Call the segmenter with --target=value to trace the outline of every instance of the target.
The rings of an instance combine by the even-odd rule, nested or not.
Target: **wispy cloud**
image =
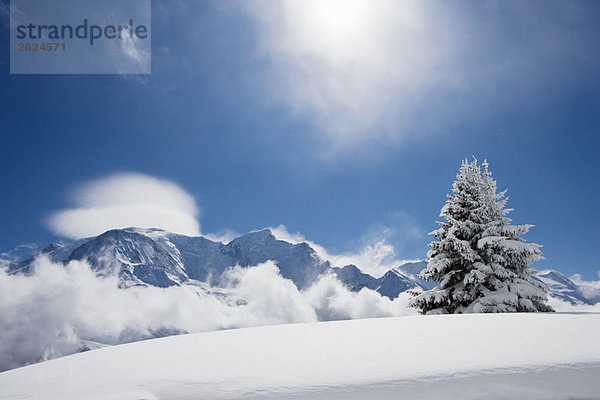
[[[254,1],[245,3],[249,13],[256,22],[259,34],[258,54],[269,61],[267,97],[288,107],[294,114],[312,121],[328,155],[383,145],[399,144],[405,141],[447,131],[449,126],[459,121],[484,119],[491,113],[509,109],[517,111],[546,100],[551,93],[579,76],[576,72],[586,68],[589,75],[598,64],[598,51],[593,46],[597,32],[584,4],[576,2],[470,2],[459,8],[440,2],[372,0],[290,0],[282,2]]]
[[[4,262],[20,261],[25,259],[31,256],[38,250],[38,246],[34,243],[24,243],[9,251],[0,253],[0,266]]]
[[[399,258],[395,248],[390,242],[391,237],[397,235],[396,229],[384,226],[375,226],[365,233],[361,239],[357,242],[354,250],[341,253],[334,253],[328,250],[324,247],[308,239],[298,232],[294,233],[290,233],[284,225],[270,228],[274,235],[277,239],[287,241],[291,243],[307,243],[314,249],[321,259],[329,261],[335,267],[341,267],[352,264],[375,277],[379,277],[389,270],[409,261],[419,261],[415,259],[403,259]],[[407,233],[412,235],[411,226],[400,228],[403,232],[405,228],[411,232]],[[399,234],[404,237],[404,232]]]
[[[582,291],[585,296],[590,299],[596,298],[596,299],[600,300],[600,272],[598,270],[597,275],[599,279],[594,281],[595,280],[586,280],[579,274],[575,274],[569,278],[577,284]]]
[[[226,244],[238,237],[242,235],[230,229],[224,229],[214,233],[206,233],[202,235],[210,240]]]
[[[140,42],[130,31],[130,29],[124,29],[122,32],[120,42],[121,49],[124,55],[130,59],[141,65],[146,65],[149,61],[150,56],[150,52],[140,46]]]
[[[172,232],[195,236],[200,234],[200,226],[198,220],[199,210],[193,197],[178,185],[172,182],[137,173],[121,173],[86,183],[77,188],[73,194],[74,207],[55,212],[48,220],[48,227],[58,235],[70,238],[78,238],[98,235],[110,229],[130,227],[159,228]]]

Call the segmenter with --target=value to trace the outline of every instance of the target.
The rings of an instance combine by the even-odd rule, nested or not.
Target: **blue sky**
[[[514,222],[536,224],[525,239],[542,244],[546,259],[535,264],[538,269],[553,268],[594,278],[600,268],[595,253],[600,244],[595,230],[599,223],[600,51],[599,3],[592,2],[460,2],[452,8],[444,3],[332,1],[323,6],[311,1],[279,3],[272,2],[152,1],[152,75],[9,75],[7,2],[2,2],[0,32],[0,183],[0,253],[27,241],[43,245],[60,237],[47,227],[48,217],[57,210],[72,206],[71,192],[81,184],[119,172],[136,172],[178,183],[196,200],[202,233],[217,233],[227,229],[240,233],[281,224],[334,252],[348,252],[382,238],[395,247],[398,259],[423,258],[437,218],[462,159],[469,157],[487,158],[500,188],[507,188]]]

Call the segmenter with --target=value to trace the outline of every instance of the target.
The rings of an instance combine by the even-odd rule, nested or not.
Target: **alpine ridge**
[[[276,263],[283,277],[289,279],[301,290],[308,288],[324,274],[334,274],[350,291],[359,291],[364,288],[371,289],[390,299],[396,298],[399,294],[408,290],[427,290],[435,286],[437,282],[427,282],[418,278],[419,272],[426,267],[426,262],[411,262],[399,265],[377,278],[362,271],[359,266],[350,264],[340,268],[332,266],[328,260],[323,260],[308,243],[293,244],[283,240],[278,240],[269,228],[244,234],[226,244],[198,236],[194,237],[171,233],[160,229],[131,228],[110,230],[98,236],[78,240],[71,243],[58,242],[50,244],[30,258],[22,261],[8,263],[9,273],[30,274],[34,258],[43,255],[58,263],[67,263],[73,260],[87,261],[98,275],[118,274],[121,287],[125,288],[137,285],[147,285],[161,287],[201,282],[216,286],[222,284],[223,274],[227,269],[235,266],[248,267],[271,260]],[[582,288],[558,271],[541,271],[535,278],[548,286],[550,296],[574,304],[594,304],[600,301],[600,290],[595,292],[587,288]]]

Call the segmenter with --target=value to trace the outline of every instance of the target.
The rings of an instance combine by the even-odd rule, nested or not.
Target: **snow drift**
[[[600,314],[472,314],[466,315],[420,316],[284,325],[202,333],[170,337],[99,349],[6,372],[0,374],[0,397],[7,400],[28,399],[197,399],[284,398],[358,399],[379,398],[442,399],[446,398],[477,399],[600,399],[597,380],[600,369]]]

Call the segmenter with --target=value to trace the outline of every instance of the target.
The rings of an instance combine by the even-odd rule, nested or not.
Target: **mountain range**
[[[336,268],[327,260],[323,260],[308,243],[293,244],[276,238],[270,228],[245,234],[226,244],[199,236],[191,237],[155,229],[126,228],[110,230],[98,236],[82,239],[69,243],[52,243],[28,259],[8,263],[8,273],[30,274],[35,256],[44,255],[56,263],[67,263],[73,260],[87,261],[99,276],[118,274],[120,286],[124,288],[139,285],[165,287],[204,282],[216,287],[223,283],[223,273],[229,268],[236,266],[249,267],[271,260],[276,262],[282,276],[290,280],[301,290],[308,288],[323,274],[334,274],[350,291],[358,291],[366,287],[391,299],[408,290],[426,290],[435,286],[437,282],[428,282],[418,279],[418,273],[427,266],[425,261],[404,263],[393,268],[378,278],[365,273],[357,266],[352,264]],[[581,286],[557,271],[551,270],[541,272],[535,277],[549,287],[550,296],[574,304],[594,304],[600,301],[600,290]]]

